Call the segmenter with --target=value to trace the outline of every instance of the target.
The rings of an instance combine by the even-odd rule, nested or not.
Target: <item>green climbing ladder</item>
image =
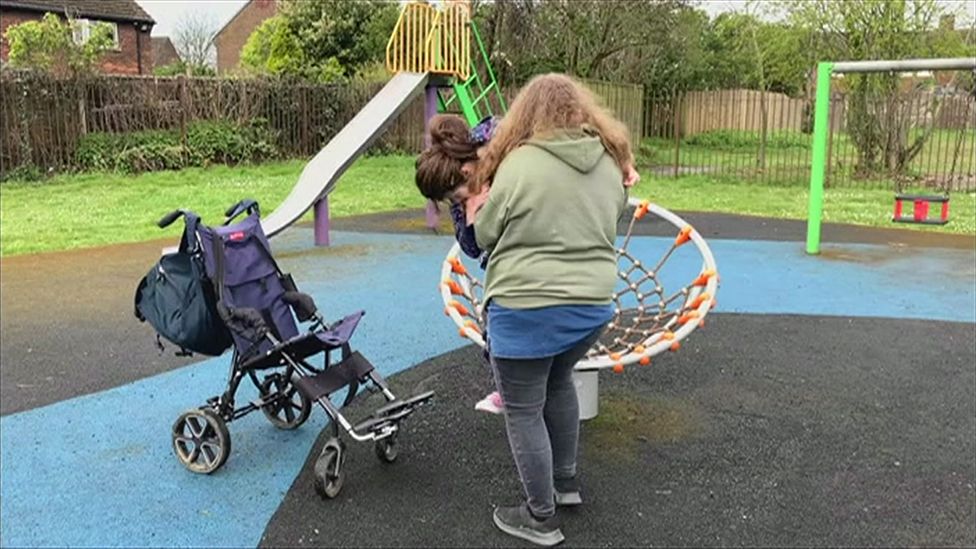
[[[470,65],[470,76],[463,82],[455,78],[452,87],[453,93],[446,97],[444,91],[438,91],[439,107],[440,112],[446,112],[456,105],[468,123],[472,127],[488,116],[502,116],[507,110],[507,105],[492,68],[484,45],[476,26],[472,20],[468,23],[480,55],[471,56]],[[482,70],[485,76],[482,80]]]

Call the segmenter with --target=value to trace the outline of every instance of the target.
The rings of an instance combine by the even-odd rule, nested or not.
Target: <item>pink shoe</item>
[[[477,410],[493,414],[500,414],[504,413],[504,404],[499,392],[495,391],[488,395],[480,401],[476,403],[475,408]]]

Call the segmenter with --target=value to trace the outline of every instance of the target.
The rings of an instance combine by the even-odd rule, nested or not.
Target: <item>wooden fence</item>
[[[644,86],[632,84],[623,84],[592,80],[582,81],[597,95],[603,100],[605,106],[611,110],[617,118],[626,124],[631,131],[632,137],[632,142],[635,146],[639,143],[643,136],[644,106]]]
[[[187,125],[200,120],[221,120],[242,123],[263,118],[277,135],[277,146],[284,156],[301,158],[313,156],[359,111],[381,87],[382,83],[363,83],[331,85],[250,79],[110,76],[76,80],[55,79],[34,73],[6,72],[0,79],[0,176],[22,166],[33,166],[49,172],[77,168],[75,153],[82,135],[95,132],[121,133],[151,130],[186,130]],[[368,152],[399,152],[414,154],[423,148],[424,106],[423,97],[411,104]],[[635,143],[639,141],[643,117],[643,88],[589,80],[587,83],[634,132]],[[505,95],[511,100],[517,88],[506,88]]]
[[[665,93],[646,96],[642,131],[645,142],[643,161],[655,174],[670,176],[694,175],[725,176],[740,181],[803,185],[810,179],[812,104],[805,98],[793,98],[777,93],[735,89]],[[911,93],[902,93],[896,97],[871,98],[868,110],[882,127],[898,128],[886,133],[875,155],[889,158],[876,160],[858,151],[849,127],[851,113],[850,96],[840,91],[831,97],[827,184],[831,186],[887,188],[925,187],[946,190],[976,190],[976,102],[974,95],[963,90],[945,89],[915,90]],[[908,160],[897,160],[903,154]]]
[[[763,124],[764,110],[767,131],[802,131],[807,114],[806,103],[803,99],[791,98],[783,94],[742,89],[691,91],[682,93],[647,97],[646,114],[642,131],[645,137],[672,137],[676,135],[685,138],[698,134],[722,130],[759,132]]]

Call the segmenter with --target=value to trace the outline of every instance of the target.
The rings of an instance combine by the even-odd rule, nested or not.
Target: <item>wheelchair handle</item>
[[[166,228],[178,219],[185,214],[185,210],[179,209],[171,212],[163,216],[157,223],[159,228]]]
[[[245,212],[249,214],[256,213],[260,216],[260,211],[258,202],[252,199],[244,199],[233,205],[225,211],[225,215],[226,219],[223,225],[228,225],[238,216]]]

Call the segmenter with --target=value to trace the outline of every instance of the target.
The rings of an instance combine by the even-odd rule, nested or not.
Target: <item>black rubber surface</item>
[[[0,412],[4,415],[115,387],[188,364],[201,358],[177,358],[171,345],[161,354],[156,347],[152,328],[138,322],[134,315],[134,293],[138,283],[159,256],[162,247],[173,245],[173,239],[63,252],[9,257],[0,261]]]
[[[976,330],[974,324],[903,320],[718,314],[711,317],[706,333],[693,337],[679,353],[658,357],[650,367],[631,366],[624,374],[601,373],[601,415],[583,426],[580,468],[585,506],[560,513],[568,546],[907,546],[971,546],[976,544]],[[346,485],[337,500],[321,501],[312,488],[311,466],[324,440],[320,436],[305,466],[267,527],[261,546],[525,546],[497,531],[490,520],[493,506],[519,502],[520,489],[500,417],[473,411],[473,405],[491,387],[477,348],[468,347],[428,361],[390,379],[395,391],[405,394],[436,389],[435,404],[418,411],[405,425],[397,464],[381,465],[369,444],[349,442]],[[381,405],[378,396],[356,401],[348,411],[351,419]]]

